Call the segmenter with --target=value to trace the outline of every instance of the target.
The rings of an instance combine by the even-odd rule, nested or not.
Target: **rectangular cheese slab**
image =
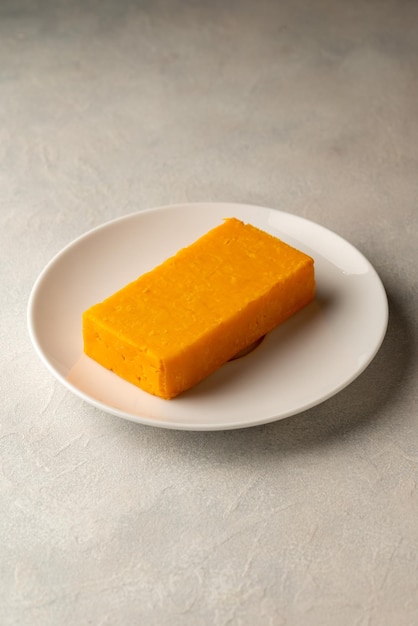
[[[102,302],[90,307],[83,315],[84,352],[90,357],[128,381],[148,392],[166,399],[172,398],[196,384],[248,346],[263,336],[314,299],[315,285],[313,259],[271,235],[231,217],[151,271],[141,276]]]

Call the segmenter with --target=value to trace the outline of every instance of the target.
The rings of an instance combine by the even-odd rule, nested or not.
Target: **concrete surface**
[[[0,202],[1,306],[0,555],[0,624],[15,625],[279,626],[411,626],[418,623],[418,410],[417,406],[418,4],[407,0],[282,2],[115,1],[55,2],[3,0],[0,6]],[[195,433],[155,429],[126,422],[88,406],[61,386],[42,365],[30,344],[26,323],[27,299],[36,277],[51,257],[74,238],[109,219],[152,206],[203,200],[245,202],[286,210],[323,224],[349,240],[369,258],[385,283],[390,305],[390,325],[382,348],[365,373],[346,390],[309,412],[262,427],[231,432]]]

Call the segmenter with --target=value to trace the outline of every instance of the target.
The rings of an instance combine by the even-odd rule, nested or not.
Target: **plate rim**
[[[336,232],[317,222],[296,214],[271,207],[237,202],[207,201],[176,203],[141,209],[113,218],[93,227],[66,244],[45,265],[37,277],[30,291],[27,306],[27,325],[31,341],[36,353],[47,369],[63,386],[88,404],[108,414],[139,424],[166,429],[196,431],[219,431],[246,428],[267,424],[299,414],[325,402],[345,389],[364,372],[373,360],[380,349],[387,332],[389,316],[389,305],[386,291],[381,278],[367,257],[351,243]],[[136,217],[140,219],[142,215],[179,209],[192,208],[205,211],[209,206],[237,208],[254,211],[275,212],[320,229],[328,235],[340,240],[365,262],[370,273],[381,292],[384,307],[381,311],[382,320],[379,338],[375,343],[374,349],[369,352],[368,357],[362,365],[352,372],[350,376],[327,392],[309,402],[277,415],[265,416],[242,422],[216,423],[199,422],[193,423],[170,422],[166,418],[162,420],[147,416],[128,413],[116,407],[112,407],[89,395],[74,385],[54,367],[43,350],[38,337],[34,321],[34,316],[36,301],[40,287],[50,271],[62,257],[84,240],[92,237],[95,233]]]

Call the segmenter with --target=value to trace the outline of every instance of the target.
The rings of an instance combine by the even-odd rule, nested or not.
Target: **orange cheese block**
[[[196,384],[311,301],[315,291],[314,266],[313,259],[273,236],[231,217],[157,267],[126,286],[102,302],[91,307],[83,315],[84,352],[105,367],[148,392],[166,399],[172,398]]]

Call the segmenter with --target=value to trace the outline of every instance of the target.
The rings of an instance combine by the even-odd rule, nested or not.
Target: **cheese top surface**
[[[248,304],[268,292],[277,282],[290,276],[300,268],[313,263],[310,257],[269,234],[234,218],[230,218],[149,272],[144,274],[102,302],[90,308],[86,313],[98,327],[113,328],[123,341],[147,353],[147,357],[157,361],[177,353],[229,319]]]

